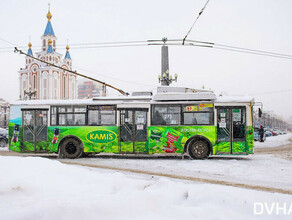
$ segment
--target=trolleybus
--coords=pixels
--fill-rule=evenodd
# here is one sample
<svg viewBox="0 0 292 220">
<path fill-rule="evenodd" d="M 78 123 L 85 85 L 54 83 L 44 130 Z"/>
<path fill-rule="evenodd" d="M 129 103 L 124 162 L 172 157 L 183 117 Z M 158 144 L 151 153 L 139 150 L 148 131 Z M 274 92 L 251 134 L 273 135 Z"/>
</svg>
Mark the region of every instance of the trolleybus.
<svg viewBox="0 0 292 220">
<path fill-rule="evenodd" d="M 158 87 L 156 92 L 135 92 L 131 96 L 111 97 L 99 97 L 88 100 L 39 100 L 17 101 L 11 105 L 9 127 L 9 149 L 18 152 L 51 153 L 56 153 L 63 158 L 77 158 L 85 154 L 91 153 L 95 154 L 102 153 L 129 154 L 176 154 L 187 155 L 193 159 L 202 159 L 212 155 L 247 155 L 253 153 L 254 140 L 253 117 L 253 108 L 254 100 L 250 98 L 234 98 L 216 97 L 214 93 L 210 91 L 192 89 L 180 87 Z"/>
</svg>

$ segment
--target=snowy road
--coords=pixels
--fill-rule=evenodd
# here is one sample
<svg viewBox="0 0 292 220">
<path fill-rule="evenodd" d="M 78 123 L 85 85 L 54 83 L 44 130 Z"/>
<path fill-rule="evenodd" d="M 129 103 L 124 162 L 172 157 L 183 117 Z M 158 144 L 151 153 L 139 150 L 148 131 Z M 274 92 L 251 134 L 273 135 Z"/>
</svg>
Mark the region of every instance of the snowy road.
<svg viewBox="0 0 292 220">
<path fill-rule="evenodd" d="M 213 157 L 208 160 L 183 160 L 175 158 L 171 159 L 156 158 L 146 159 L 138 159 L 136 158 L 126 159 L 122 157 L 118 158 L 84 158 L 72 161 L 62 159 L 59 161 L 79 165 L 87 165 L 93 167 L 105 168 L 110 169 L 140 173 L 145 173 L 153 175 L 165 176 L 182 179 L 186 179 L 203 182 L 227 185 L 231 185 L 248 188 L 252 188 L 269 191 L 281 192 L 292 194 L 292 161 L 286 160 L 269 155 L 252 155 L 248 157 Z"/>
<path fill-rule="evenodd" d="M 45 155 L 49 158 L 40 158 L 36 155 L 19 154 L 2 149 L 0 153 L 0 176 L 5 181 L 0 181 L 0 219 L 152 219 L 226 219 L 226 215 L 230 219 L 291 219 L 292 213 L 292 195 L 292 161 L 282 158 L 282 151 L 291 152 L 290 136 L 282 136 L 280 142 L 273 138 L 264 143 L 256 143 L 255 155 L 226 157 L 214 156 L 207 160 L 183 160 L 179 157 L 169 157 L 97 156 L 75 160 L 57 159 L 56 155 Z M 60 163 L 76 163 L 84 166 L 74 166 Z M 279 206 L 286 207 L 285 211 L 275 209 Z M 99 169 L 95 167 L 106 168 L 108 169 Z M 245 188 L 258 189 L 251 190 Z"/>
<path fill-rule="evenodd" d="M 262 219 L 266 220 L 279 219 L 291 219 L 292 212 L 290 208 L 292 201 L 291 195 L 258 191 L 212 184 L 204 184 L 161 177 L 128 173 L 124 173 L 108 170 L 62 164 L 58 161 L 45 158 L 31 157 L 0 156 L 0 176 L 4 181 L 0 181 L 0 219 L 18 220 L 27 219 L 53 220 L 58 219 L 69 220 L 88 219 L 107 219 L 111 220 L 122 219 L 152 220 L 203 219 Z M 275 204 L 286 209 L 277 210 Z M 148 162 L 153 163 L 153 159 Z"/>
<path fill-rule="evenodd" d="M 282 159 L 286 157 L 291 159 L 292 146 L 291 142 L 291 134 L 269 138 L 265 143 L 256 142 L 255 154 L 247 156 L 214 156 L 207 160 L 192 160 L 167 157 L 169 158 L 137 157 L 130 157 L 116 156 L 112 157 L 104 156 L 98 156 L 91 158 L 82 158 L 72 161 L 73 160 L 60 159 L 61 162 L 78 164 L 110 169 L 123 170 L 133 172 L 147 173 L 152 175 L 171 176 L 175 178 L 190 179 L 197 181 L 229 185 L 236 185 L 242 187 L 246 187 L 265 190 L 278 192 L 287 191 L 284 193 L 292 194 L 292 160 Z"/>
<path fill-rule="evenodd" d="M 244 156 L 214 156 L 207 160 L 183 160 L 179 157 L 163 157 L 119 156 L 96 156 L 88 158 L 82 158 L 73 160 L 59 159 L 61 162 L 70 163 L 95 167 L 141 173 L 147 173 L 153 175 L 167 176 L 176 178 L 193 180 L 203 182 L 230 185 L 236 185 L 242 187 L 246 187 L 271 191 L 292 194 L 292 160 L 286 160 L 291 158 L 292 149 L 291 138 L 291 134 L 282 136 L 269 137 L 265 143 L 255 142 L 256 146 L 254 155 Z M 25 155 L 4 151 L 0 151 L 0 155 Z"/>
</svg>

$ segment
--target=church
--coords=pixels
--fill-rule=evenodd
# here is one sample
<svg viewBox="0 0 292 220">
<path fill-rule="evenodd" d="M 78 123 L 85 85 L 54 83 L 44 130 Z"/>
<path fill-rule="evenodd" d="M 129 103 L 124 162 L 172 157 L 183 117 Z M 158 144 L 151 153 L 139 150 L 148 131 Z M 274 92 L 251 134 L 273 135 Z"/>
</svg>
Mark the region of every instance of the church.
<svg viewBox="0 0 292 220">
<path fill-rule="evenodd" d="M 77 99 L 77 76 L 71 73 L 46 64 L 26 56 L 25 61 L 25 68 L 21 68 L 19 72 L 20 93 L 20 99 L 22 100 L 30 98 L 33 99 Z M 49 8 L 47 15 L 47 24 L 44 33 L 41 37 L 41 51 L 33 53 L 31 41 L 30 43 L 29 41 L 27 54 L 38 58 L 69 70 L 72 70 L 72 62 L 68 44 L 66 47 L 66 53 L 64 57 L 61 53 L 56 52 L 56 44 L 57 38 L 54 32 L 51 21 L 52 15 Z M 32 95 L 28 96 L 29 91 Z"/>
</svg>

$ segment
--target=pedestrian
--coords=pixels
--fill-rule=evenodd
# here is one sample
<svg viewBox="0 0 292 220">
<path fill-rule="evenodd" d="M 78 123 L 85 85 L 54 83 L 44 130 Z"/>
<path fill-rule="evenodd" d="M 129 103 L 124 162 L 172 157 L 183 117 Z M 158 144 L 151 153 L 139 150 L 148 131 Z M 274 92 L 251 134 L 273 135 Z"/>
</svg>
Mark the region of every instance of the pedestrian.
<svg viewBox="0 0 292 220">
<path fill-rule="evenodd" d="M 264 129 L 262 125 L 261 124 L 259 131 L 260 138 L 260 142 L 264 142 Z"/>
</svg>

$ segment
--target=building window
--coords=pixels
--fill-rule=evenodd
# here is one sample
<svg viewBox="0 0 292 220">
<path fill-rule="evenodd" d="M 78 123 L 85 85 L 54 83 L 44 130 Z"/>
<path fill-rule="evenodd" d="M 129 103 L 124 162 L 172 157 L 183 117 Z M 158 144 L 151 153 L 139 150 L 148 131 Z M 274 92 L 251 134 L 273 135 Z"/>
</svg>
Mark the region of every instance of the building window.
<svg viewBox="0 0 292 220">
<path fill-rule="evenodd" d="M 23 92 L 22 90 L 23 94 L 23 99 L 25 95 L 24 93 L 24 90 L 28 89 L 26 87 L 26 79 L 24 77 L 23 82 Z"/>
<path fill-rule="evenodd" d="M 43 98 L 46 99 L 47 99 L 47 79 L 44 79 L 43 82 L 43 89 L 44 93 Z"/>
<path fill-rule="evenodd" d="M 55 77 L 54 82 L 54 98 L 57 99 L 57 80 Z"/>
<path fill-rule="evenodd" d="M 34 75 L 33 78 L 33 89 L 36 89 L 36 75 Z"/>
<path fill-rule="evenodd" d="M 57 46 L 56 45 L 55 39 L 53 42 L 53 47 Z"/>
<path fill-rule="evenodd" d="M 64 95 L 64 99 L 66 99 L 66 89 L 67 91 L 66 82 L 66 76 L 64 76 L 63 81 L 63 87 Z"/>
<path fill-rule="evenodd" d="M 44 48 L 46 45 L 46 40 L 44 38 L 43 43 Z"/>
</svg>

